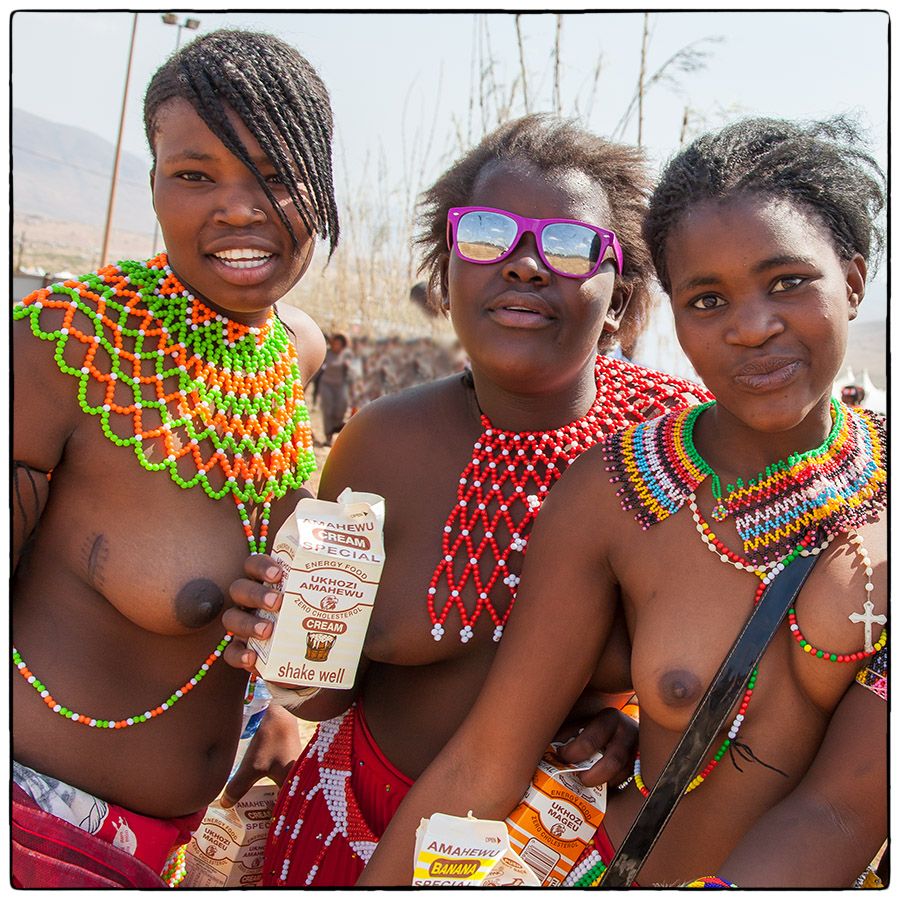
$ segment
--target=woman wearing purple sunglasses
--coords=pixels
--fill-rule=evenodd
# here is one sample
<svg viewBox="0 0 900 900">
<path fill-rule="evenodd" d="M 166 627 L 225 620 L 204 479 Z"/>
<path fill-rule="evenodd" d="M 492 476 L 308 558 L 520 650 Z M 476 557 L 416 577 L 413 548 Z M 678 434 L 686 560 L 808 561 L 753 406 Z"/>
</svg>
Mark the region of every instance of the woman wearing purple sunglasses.
<svg viewBox="0 0 900 900">
<path fill-rule="evenodd" d="M 472 364 L 469 371 L 374 402 L 355 416 L 339 435 L 323 472 L 319 497 L 333 500 L 347 485 L 386 497 L 386 563 L 354 691 L 319 691 L 296 700 L 295 714 L 321 723 L 314 739 L 283 786 L 266 850 L 265 885 L 352 885 L 406 792 L 454 733 L 481 689 L 511 611 L 533 521 L 561 472 L 581 453 L 613 431 L 707 397 L 700 387 L 605 355 L 617 342 L 632 347 L 648 313 L 651 260 L 640 233 L 649 181 L 639 150 L 608 142 L 554 117 L 530 116 L 501 127 L 449 169 L 423 196 L 420 242 L 433 296 L 439 297 Z M 238 640 L 270 629 L 250 610 L 280 603 L 269 558 L 249 559 L 246 578 L 231 587 L 238 607 L 225 614 L 236 639 L 226 657 L 234 665 L 252 669 L 256 656 Z M 622 627 L 608 649 L 571 720 L 574 724 L 606 705 L 627 700 L 629 646 Z M 594 721 L 591 734 L 606 755 L 585 780 L 620 780 L 627 753 L 621 714 L 614 712 Z M 546 621 L 546 640 L 565 640 L 565 622 Z"/>
<path fill-rule="evenodd" d="M 886 422 L 884 416 L 839 402 L 831 394 L 873 265 L 881 254 L 885 180 L 853 124 L 841 118 L 810 124 L 770 119 L 746 119 L 699 138 L 669 162 L 649 203 L 645 231 L 683 351 L 717 399 L 619 431 L 578 459 L 557 483 L 532 532 L 516 612 L 479 695 L 460 728 L 410 790 L 359 881 L 360 886 L 411 883 L 414 835 L 421 818 L 440 813 L 502 820 L 516 806 L 549 740 L 605 653 L 606 633 L 622 615 L 630 634 L 632 683 L 641 701 L 640 748 L 631 783 L 607 792 L 604 820 L 562 883 L 575 886 L 824 889 L 883 885 L 887 868 L 879 851 L 888 832 L 888 688 L 889 620 Z M 785 591 L 773 614 L 769 601 L 818 559 L 801 592 Z M 754 609 L 770 616 L 768 646 L 748 620 Z M 729 691 L 709 686 L 727 654 Z M 571 762 L 585 749 L 582 735 L 562 750 Z M 535 858 L 527 844 L 522 853 L 539 873 L 550 853 Z M 689 725 L 699 707 L 706 729 Z M 478 201 L 502 206 L 495 194 Z M 742 650 L 730 651 L 740 633 Z"/>
</svg>

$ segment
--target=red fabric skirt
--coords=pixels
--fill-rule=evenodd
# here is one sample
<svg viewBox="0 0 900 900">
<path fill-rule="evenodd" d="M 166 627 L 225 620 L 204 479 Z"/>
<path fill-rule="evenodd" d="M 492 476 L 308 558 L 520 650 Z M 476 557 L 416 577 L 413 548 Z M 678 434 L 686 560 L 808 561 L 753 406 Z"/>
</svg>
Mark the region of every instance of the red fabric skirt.
<svg viewBox="0 0 900 900">
<path fill-rule="evenodd" d="M 384 831 L 413 782 L 393 766 L 379 749 L 366 725 L 361 706 L 357 703 L 341 716 L 322 723 L 282 786 L 274 812 L 265 852 L 263 886 L 313 886 L 346 887 L 354 885 Z"/>
<path fill-rule="evenodd" d="M 93 834 L 42 810 L 22 788 L 13 783 L 11 806 L 11 853 L 12 885 L 16 888 L 89 888 L 116 887 L 133 888 L 166 887 L 160 875 L 171 850 L 190 840 L 191 832 L 199 826 L 205 810 L 190 816 L 166 820 L 147 817 L 110 804 L 106 821 L 98 832 Z M 132 855 L 111 844 L 117 832 L 116 826 L 123 820 L 137 838 L 138 850 Z"/>
</svg>

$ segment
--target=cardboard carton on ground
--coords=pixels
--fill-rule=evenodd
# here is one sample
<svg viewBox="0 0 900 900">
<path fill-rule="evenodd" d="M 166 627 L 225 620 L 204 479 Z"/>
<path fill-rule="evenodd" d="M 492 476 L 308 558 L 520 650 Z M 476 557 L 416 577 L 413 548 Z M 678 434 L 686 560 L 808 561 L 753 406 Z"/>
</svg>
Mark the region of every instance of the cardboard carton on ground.
<svg viewBox="0 0 900 900">
<path fill-rule="evenodd" d="M 278 789 L 274 782 L 267 778 L 255 784 L 232 808 L 225 809 L 216 801 L 210 805 L 202 822 L 186 848 L 186 874 L 182 883 L 184 887 L 204 888 L 247 887 L 258 886 L 262 877 L 264 848 Z"/>
</svg>

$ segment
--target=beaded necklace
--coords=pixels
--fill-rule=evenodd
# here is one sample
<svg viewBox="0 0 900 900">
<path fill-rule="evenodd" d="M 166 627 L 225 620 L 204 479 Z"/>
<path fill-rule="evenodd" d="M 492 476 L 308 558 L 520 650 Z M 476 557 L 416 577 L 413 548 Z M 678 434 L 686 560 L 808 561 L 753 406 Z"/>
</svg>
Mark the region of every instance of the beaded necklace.
<svg viewBox="0 0 900 900">
<path fill-rule="evenodd" d="M 78 400 L 83 412 L 98 418 L 103 434 L 116 446 L 131 447 L 142 469 L 165 472 L 184 490 L 199 485 L 211 499 L 233 497 L 251 554 L 265 553 L 272 500 L 300 487 L 316 467 L 311 432 L 295 348 L 282 322 L 271 312 L 263 327 L 253 327 L 229 320 L 184 289 L 162 254 L 147 262 L 128 261 L 32 293 L 14 307 L 14 319 L 29 318 L 33 335 L 56 344 L 55 359 L 60 371 L 78 379 Z M 156 708 L 118 720 L 79 714 L 57 702 L 13 647 L 13 664 L 55 713 L 91 728 L 120 728 L 143 723 L 167 711 L 205 676 L 232 638 L 229 632 L 191 678 Z M 41 314 L 44 309 L 63 311 L 62 323 L 48 330 L 41 327 Z M 248 505 L 260 504 L 258 535 L 254 533 Z M 71 362 L 81 352 L 80 364 Z"/>
<path fill-rule="evenodd" d="M 886 473 L 883 460 L 884 420 L 832 400 L 832 428 L 821 446 L 768 467 L 753 480 L 728 487 L 729 495 L 723 499 L 719 479 L 694 446 L 693 431 L 697 418 L 711 403 L 680 412 L 617 436 L 606 445 L 607 471 L 618 473 L 609 480 L 624 485 L 616 491 L 625 510 L 636 510 L 635 517 L 645 530 L 678 510 L 686 500 L 701 540 L 724 563 L 753 574 L 759 579 L 753 602 L 756 606 L 769 583 L 799 555 L 819 555 L 839 533 L 850 534 L 886 505 Z M 830 662 L 858 662 L 882 650 L 888 641 L 886 629 L 873 645 L 869 636 L 872 623 L 885 624 L 884 616 L 872 616 L 872 564 L 858 533 L 849 537 L 867 577 L 864 615 L 852 614 L 849 619 L 867 624 L 866 649 L 845 655 L 817 649 L 802 636 L 793 607 L 788 614 L 791 633 L 805 653 Z M 713 517 L 722 522 L 732 514 L 747 557 L 734 553 L 712 531 L 697 507 L 695 488 L 707 477 L 712 475 Z M 754 668 L 727 736 L 704 769 L 688 785 L 685 794 L 701 785 L 737 738 L 758 678 L 758 668 Z M 635 759 L 634 782 L 645 797 L 650 793 L 641 777 L 639 754 Z"/>
<path fill-rule="evenodd" d="M 832 426 L 826 439 L 820 446 L 803 453 L 796 453 L 772 465 L 746 484 L 740 479 L 733 485 L 728 485 L 728 494 L 723 498 L 720 479 L 694 447 L 692 435 L 695 416 L 683 431 L 686 451 L 702 473 L 712 476 L 711 487 L 715 503 L 711 515 L 718 523 L 733 515 L 746 554 L 757 554 L 766 563 L 783 558 L 795 544 L 799 536 L 823 522 L 828 533 L 834 534 L 844 530 L 844 523 L 853 518 L 855 505 L 871 497 L 884 473 L 879 473 L 873 454 L 874 431 L 858 426 L 858 421 L 844 412 L 850 409 L 832 398 Z"/>
<path fill-rule="evenodd" d="M 427 593 L 427 606 L 432 625 L 431 634 L 436 642 L 443 638 L 447 617 L 455 607 L 461 617 L 460 640 L 466 644 L 473 636 L 473 629 L 482 612 L 487 612 L 494 625 L 493 640 L 499 642 L 515 601 L 519 576 L 510 570 L 510 555 L 526 551 L 529 530 L 550 488 L 574 459 L 608 434 L 657 415 L 686 402 L 682 397 L 706 399 L 709 395 L 695 384 L 648 370 L 609 356 L 598 356 L 595 368 L 596 398 L 585 415 L 564 426 L 547 431 L 513 432 L 496 428 L 485 414 L 481 414 L 482 433 L 474 445 L 472 459 L 460 475 L 455 503 L 443 527 L 442 556 L 433 573 Z M 472 612 L 468 612 L 463 596 L 467 585 L 476 598 Z M 496 604 L 495 589 L 509 599 L 502 613 Z M 444 602 L 439 613 L 437 603 Z"/>
</svg>

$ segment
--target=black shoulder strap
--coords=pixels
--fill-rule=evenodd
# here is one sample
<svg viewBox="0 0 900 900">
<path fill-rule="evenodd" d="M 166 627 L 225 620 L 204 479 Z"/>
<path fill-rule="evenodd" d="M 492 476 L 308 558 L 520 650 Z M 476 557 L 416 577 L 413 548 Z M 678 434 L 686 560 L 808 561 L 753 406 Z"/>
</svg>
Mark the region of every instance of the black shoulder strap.
<svg viewBox="0 0 900 900">
<path fill-rule="evenodd" d="M 769 585 L 722 664 L 698 706 L 688 726 L 605 873 L 601 883 L 603 887 L 628 887 L 633 882 L 687 787 L 704 761 L 745 686 L 748 679 L 819 556 L 811 554 L 795 558 Z"/>
</svg>

